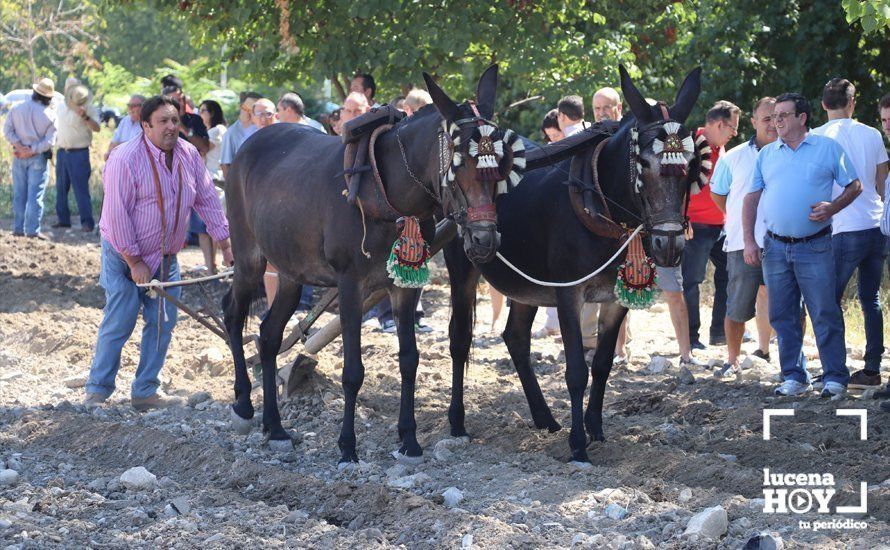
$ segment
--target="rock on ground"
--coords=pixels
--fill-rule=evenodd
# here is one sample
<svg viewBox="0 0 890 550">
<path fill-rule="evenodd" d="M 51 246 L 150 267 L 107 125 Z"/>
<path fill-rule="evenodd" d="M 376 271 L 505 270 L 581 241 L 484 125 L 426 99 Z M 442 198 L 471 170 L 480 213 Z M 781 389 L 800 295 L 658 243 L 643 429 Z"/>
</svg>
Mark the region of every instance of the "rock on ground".
<svg viewBox="0 0 890 550">
<path fill-rule="evenodd" d="M 158 484 L 156 476 L 143 467 L 134 467 L 129 469 L 120 476 L 120 481 L 127 489 L 134 490 L 150 490 L 155 488 Z"/>
<path fill-rule="evenodd" d="M 689 535 L 697 535 L 715 539 L 725 534 L 729 525 L 727 511 L 719 505 L 714 507 L 708 508 L 697 514 L 690 519 L 684 534 Z"/>
</svg>

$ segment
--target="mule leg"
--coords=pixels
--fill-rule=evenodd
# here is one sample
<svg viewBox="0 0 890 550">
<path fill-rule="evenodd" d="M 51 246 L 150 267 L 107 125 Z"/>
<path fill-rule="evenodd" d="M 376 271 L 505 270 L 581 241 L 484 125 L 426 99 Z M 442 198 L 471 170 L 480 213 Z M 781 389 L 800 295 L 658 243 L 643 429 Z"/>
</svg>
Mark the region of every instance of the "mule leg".
<svg viewBox="0 0 890 550">
<path fill-rule="evenodd" d="M 449 324 L 450 353 L 452 360 L 452 380 L 451 397 L 448 415 L 452 437 L 469 437 L 465 427 L 464 384 L 464 377 L 473 338 L 474 313 L 480 272 L 467 258 L 462 248 L 462 239 L 454 239 L 442 249 L 450 279 L 451 317 Z"/>
<path fill-rule="evenodd" d="M 250 400 L 251 385 L 243 349 L 243 328 L 249 312 L 250 303 L 259 282 L 263 267 L 246 262 L 242 262 L 236 266 L 236 270 L 233 285 L 223 298 L 224 321 L 234 362 L 235 379 L 234 384 L 235 402 L 232 407 L 237 416 L 246 420 L 252 419 L 254 415 L 254 408 Z"/>
<path fill-rule="evenodd" d="M 546 428 L 552 433 L 560 430 L 561 426 L 553 417 L 550 409 L 546 402 L 530 363 L 531 330 L 537 307 L 522 304 L 514 301 L 511 306 L 503 336 L 504 340 L 514 364 L 528 402 L 535 426 L 540 429 Z"/>
<path fill-rule="evenodd" d="M 401 378 L 401 396 L 398 426 L 399 439 L 401 443 L 399 454 L 410 457 L 421 457 L 423 453 L 416 437 L 415 402 L 415 386 L 419 355 L 416 343 L 415 326 L 415 304 L 419 290 L 412 289 L 395 288 L 389 292 L 396 322 L 399 345 L 398 359 Z"/>
<path fill-rule="evenodd" d="M 580 326 L 580 310 L 581 300 L 577 290 L 572 288 L 559 288 L 556 292 L 559 323 L 564 345 L 566 360 L 566 369 L 565 376 L 571 402 L 571 429 L 569 439 L 571 454 L 571 461 L 590 462 L 586 451 L 586 436 L 583 422 L 584 408 L 583 399 L 588 380 L 588 367 L 585 361 Z"/>
<path fill-rule="evenodd" d="M 341 454 L 340 463 L 358 462 L 354 424 L 357 395 L 363 383 L 364 371 L 361 355 L 361 346 L 360 335 L 363 298 L 361 286 L 352 278 L 342 277 L 338 285 L 340 313 L 342 332 L 344 366 L 341 377 L 345 401 L 343 421 L 338 443 Z"/>
<path fill-rule="evenodd" d="M 614 352 L 620 328 L 628 310 L 615 302 L 601 304 L 598 328 L 598 345 L 592 364 L 592 382 L 589 401 L 585 416 L 585 423 L 589 436 L 596 441 L 605 441 L 602 423 L 602 411 L 605 388 L 613 363 Z"/>
<path fill-rule="evenodd" d="M 290 441 L 290 435 L 283 429 L 277 403 L 277 358 L 281 345 L 285 326 L 296 310 L 301 294 L 301 285 L 297 284 L 283 275 L 279 275 L 279 287 L 277 295 L 268 314 L 261 324 L 259 346 L 263 380 L 263 432 L 268 434 L 270 441 Z"/>
</svg>

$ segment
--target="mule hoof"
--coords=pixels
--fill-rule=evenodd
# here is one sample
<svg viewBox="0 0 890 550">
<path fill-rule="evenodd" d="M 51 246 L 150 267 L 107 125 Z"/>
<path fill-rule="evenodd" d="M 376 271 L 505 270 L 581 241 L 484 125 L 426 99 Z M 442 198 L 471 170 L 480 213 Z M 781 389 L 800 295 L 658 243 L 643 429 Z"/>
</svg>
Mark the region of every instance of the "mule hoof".
<svg viewBox="0 0 890 550">
<path fill-rule="evenodd" d="M 294 447 L 292 439 L 281 440 L 269 439 L 268 444 L 271 451 L 278 453 L 288 453 L 292 451 Z"/>
<path fill-rule="evenodd" d="M 561 430 L 561 426 L 558 422 L 554 421 L 546 427 L 549 433 L 555 433 Z"/>
<path fill-rule="evenodd" d="M 230 414 L 233 430 L 239 435 L 248 435 L 251 431 L 253 427 L 253 423 L 252 419 L 245 419 L 239 416 L 235 411 L 230 409 Z"/>
<path fill-rule="evenodd" d="M 406 465 L 418 465 L 423 463 L 424 459 L 423 455 L 417 456 L 411 456 L 404 454 L 397 450 L 390 454 L 399 462 Z"/>
<path fill-rule="evenodd" d="M 580 469 L 588 469 L 592 468 L 592 464 L 589 462 L 585 462 L 573 460 L 571 460 L 568 464 L 573 467 Z"/>
<path fill-rule="evenodd" d="M 471 437 L 468 433 L 464 428 L 452 428 L 450 433 L 453 438 L 465 438 L 469 441 Z"/>
</svg>

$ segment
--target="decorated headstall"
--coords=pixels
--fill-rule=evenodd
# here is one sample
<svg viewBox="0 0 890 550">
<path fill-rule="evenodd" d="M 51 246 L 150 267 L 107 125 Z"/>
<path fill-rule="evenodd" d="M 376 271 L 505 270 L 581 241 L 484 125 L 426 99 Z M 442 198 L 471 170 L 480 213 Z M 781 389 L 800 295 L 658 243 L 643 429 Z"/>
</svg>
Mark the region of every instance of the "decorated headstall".
<svg viewBox="0 0 890 550">
<path fill-rule="evenodd" d="M 648 124 L 639 130 L 636 126 L 631 129 L 631 168 L 634 172 L 635 178 L 635 189 L 637 193 L 641 193 L 643 184 L 641 177 L 642 171 L 642 166 L 639 159 L 641 154 L 640 139 L 640 134 L 658 132 L 652 139 L 652 152 L 660 158 L 660 175 L 667 177 L 688 176 L 687 168 L 690 164 L 686 159 L 685 154 L 693 154 L 693 164 L 701 156 L 701 152 L 692 136 L 688 135 L 681 137 L 679 133 L 682 128 L 680 123 L 669 119 Z M 691 182 L 691 194 L 697 194 L 700 190 L 699 180 Z M 710 146 L 706 149 L 710 157 Z M 702 183 L 708 183 L 706 178 Z M 663 139 L 659 136 L 664 133 Z"/>
<path fill-rule="evenodd" d="M 449 124 L 443 121 L 443 128 L 452 143 L 452 158 L 442 182 L 443 187 L 449 187 L 455 180 L 455 171 L 465 163 L 465 155 L 468 155 L 476 161 L 476 179 L 481 182 L 496 182 L 496 195 L 507 192 L 521 181 L 526 164 L 524 143 L 517 134 L 508 129 L 501 131 L 494 124 L 478 116 L 456 121 Z M 464 150 L 462 146 L 461 129 L 468 124 L 476 124 Z"/>
</svg>

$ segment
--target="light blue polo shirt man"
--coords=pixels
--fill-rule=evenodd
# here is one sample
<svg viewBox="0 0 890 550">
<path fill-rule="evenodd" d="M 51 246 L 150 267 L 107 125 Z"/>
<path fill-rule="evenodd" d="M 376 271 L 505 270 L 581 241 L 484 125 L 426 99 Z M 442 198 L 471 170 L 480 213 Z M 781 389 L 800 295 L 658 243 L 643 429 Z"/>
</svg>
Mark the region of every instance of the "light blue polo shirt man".
<svg viewBox="0 0 890 550">
<path fill-rule="evenodd" d="M 780 138 L 762 148 L 757 157 L 752 175 L 751 193 L 762 192 L 759 203 L 768 233 L 764 241 L 762 264 L 769 300 L 769 319 L 778 336 L 779 359 L 784 382 L 775 392 L 781 395 L 798 395 L 810 389 L 808 375 L 799 361 L 803 336 L 800 318 L 800 300 L 802 296 L 811 318 L 823 371 L 823 397 L 840 396 L 845 392 L 849 376 L 846 360 L 843 317 L 835 295 L 836 278 L 830 231 L 818 234 L 830 225 L 830 220 L 815 222 L 809 219 L 815 206 L 823 202 L 831 202 L 833 184 L 846 187 L 857 179 L 853 166 L 840 145 L 831 138 L 807 133 L 795 151 Z M 805 239 L 789 242 L 788 238 Z"/>
<path fill-rule="evenodd" d="M 779 236 L 800 238 L 810 236 L 830 225 L 830 221 L 816 222 L 809 220 L 813 204 L 831 201 L 833 183 L 845 187 L 857 178 L 852 164 L 842 148 L 835 140 L 809 132 L 795 151 L 780 138 L 763 148 L 758 155 L 752 176 L 751 192 L 763 191 L 760 202 L 767 230 Z"/>
</svg>

